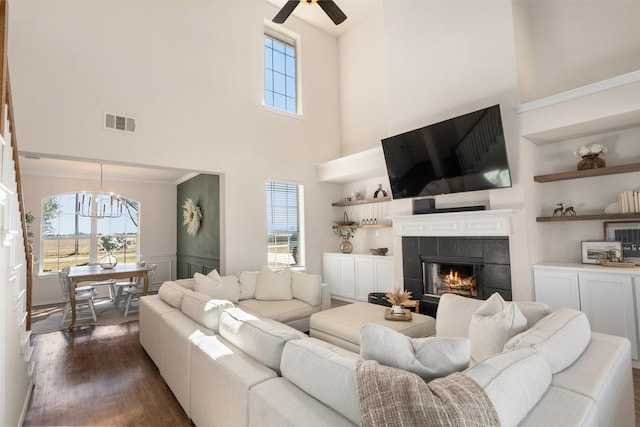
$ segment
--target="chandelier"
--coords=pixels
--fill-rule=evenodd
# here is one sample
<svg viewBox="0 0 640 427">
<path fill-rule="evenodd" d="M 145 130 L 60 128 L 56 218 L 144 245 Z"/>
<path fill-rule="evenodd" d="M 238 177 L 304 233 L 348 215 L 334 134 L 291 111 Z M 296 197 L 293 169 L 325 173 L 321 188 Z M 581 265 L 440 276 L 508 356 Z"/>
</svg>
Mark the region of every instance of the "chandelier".
<svg viewBox="0 0 640 427">
<path fill-rule="evenodd" d="M 76 214 L 81 217 L 92 217 L 94 216 L 99 219 L 110 218 L 117 218 L 123 215 L 123 205 L 124 203 L 122 197 L 113 193 L 105 194 L 103 192 L 103 165 L 101 162 L 100 167 L 100 192 L 96 194 L 95 200 L 93 200 L 92 193 L 87 194 L 83 193 L 77 204 Z M 93 215 L 93 210 L 95 207 L 95 215 Z"/>
</svg>

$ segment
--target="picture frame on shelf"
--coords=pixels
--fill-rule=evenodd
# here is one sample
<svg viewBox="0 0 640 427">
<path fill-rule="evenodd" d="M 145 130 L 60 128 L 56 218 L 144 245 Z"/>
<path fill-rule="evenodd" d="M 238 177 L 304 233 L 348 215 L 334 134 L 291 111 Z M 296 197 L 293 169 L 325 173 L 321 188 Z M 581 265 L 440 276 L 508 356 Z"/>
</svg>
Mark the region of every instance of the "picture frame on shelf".
<svg viewBox="0 0 640 427">
<path fill-rule="evenodd" d="M 607 259 L 610 251 L 616 250 L 622 253 L 622 241 L 581 241 L 582 253 L 582 264 L 598 264 L 598 261 Z"/>
<path fill-rule="evenodd" d="M 605 240 L 610 241 L 622 241 L 622 248 L 621 252 L 625 261 L 634 262 L 640 265 L 640 221 L 631 222 L 617 221 L 611 222 L 604 222 L 604 232 Z"/>
</svg>

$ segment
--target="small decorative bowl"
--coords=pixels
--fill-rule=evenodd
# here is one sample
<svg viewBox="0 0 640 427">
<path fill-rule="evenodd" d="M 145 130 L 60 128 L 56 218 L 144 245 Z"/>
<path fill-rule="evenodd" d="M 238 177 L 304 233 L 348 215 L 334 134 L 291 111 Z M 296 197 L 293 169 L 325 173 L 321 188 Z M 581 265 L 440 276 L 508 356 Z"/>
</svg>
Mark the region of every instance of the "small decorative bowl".
<svg viewBox="0 0 640 427">
<path fill-rule="evenodd" d="M 388 248 L 371 248 L 373 249 L 369 249 L 372 255 L 379 255 L 383 256 L 388 252 Z"/>
</svg>

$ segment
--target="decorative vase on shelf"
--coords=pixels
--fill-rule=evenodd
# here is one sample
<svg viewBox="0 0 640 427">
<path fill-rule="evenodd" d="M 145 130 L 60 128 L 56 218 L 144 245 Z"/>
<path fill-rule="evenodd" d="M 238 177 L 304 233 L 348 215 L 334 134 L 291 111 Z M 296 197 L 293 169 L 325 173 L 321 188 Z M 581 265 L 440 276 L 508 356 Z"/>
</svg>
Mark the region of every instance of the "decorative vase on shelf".
<svg viewBox="0 0 640 427">
<path fill-rule="evenodd" d="M 343 237 L 343 240 L 340 245 L 340 251 L 343 253 L 351 253 L 353 249 L 353 245 L 352 244 L 347 237 Z"/>
<path fill-rule="evenodd" d="M 117 258 L 113 255 L 111 251 L 109 251 L 100 259 L 99 264 L 103 269 L 110 269 L 114 268 L 117 264 Z"/>
<path fill-rule="evenodd" d="M 606 166 L 606 161 L 597 154 L 588 154 L 583 156 L 577 165 L 577 170 L 584 170 L 589 169 L 602 168 Z"/>
</svg>

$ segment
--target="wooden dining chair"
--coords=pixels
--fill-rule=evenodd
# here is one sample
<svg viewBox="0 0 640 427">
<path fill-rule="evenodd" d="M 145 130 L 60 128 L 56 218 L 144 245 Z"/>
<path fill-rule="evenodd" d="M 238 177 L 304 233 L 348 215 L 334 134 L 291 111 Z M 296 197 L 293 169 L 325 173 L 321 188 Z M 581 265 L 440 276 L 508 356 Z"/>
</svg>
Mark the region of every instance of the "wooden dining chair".
<svg viewBox="0 0 640 427">
<path fill-rule="evenodd" d="M 91 316 L 85 319 L 92 318 L 94 323 L 97 322 L 97 318 L 94 306 L 93 299 L 97 294 L 94 286 L 83 286 L 75 288 L 75 298 L 76 308 L 77 308 L 84 303 L 88 306 Z M 65 321 L 71 310 L 71 296 L 70 291 L 71 281 L 69 277 L 69 267 L 63 267 L 58 273 L 59 279 L 63 294 L 63 299 L 65 303 L 60 324 L 61 329 L 63 326 Z"/>
<path fill-rule="evenodd" d="M 130 312 L 131 312 L 130 308 L 132 300 L 137 299 L 141 296 L 144 290 L 144 285 L 142 281 L 142 278 L 138 277 L 135 283 L 123 288 L 122 289 L 122 294 L 126 296 L 125 308 L 124 313 L 124 317 L 127 317 Z M 148 284 L 147 288 L 149 289 L 154 275 L 157 267 L 156 264 L 150 264 L 148 267 Z"/>
</svg>

